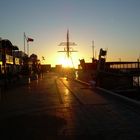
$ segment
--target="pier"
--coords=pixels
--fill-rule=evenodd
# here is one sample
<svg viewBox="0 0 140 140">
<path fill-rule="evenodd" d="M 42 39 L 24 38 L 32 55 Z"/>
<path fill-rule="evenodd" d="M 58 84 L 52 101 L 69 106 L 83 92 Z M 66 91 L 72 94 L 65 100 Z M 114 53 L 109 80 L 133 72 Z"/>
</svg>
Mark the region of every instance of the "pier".
<svg viewBox="0 0 140 140">
<path fill-rule="evenodd" d="M 119 140 L 126 139 L 133 140 L 137 140 L 140 136 L 140 111 L 139 109 L 140 105 L 138 104 L 114 95 L 102 90 L 98 89 L 93 89 L 91 85 L 85 82 L 69 79 L 68 80 L 64 77 L 60 77 L 57 73 L 50 72 L 45 74 L 42 78 L 32 81 L 26 85 L 25 85 L 5 91 L 5 98 L 2 100 L 0 100 L 0 119 L 1 139 L 32 139 L 36 140 L 41 139 L 53 139 L 64 138 L 79 139 L 82 135 L 85 138 L 93 137 L 98 139 Z"/>
</svg>

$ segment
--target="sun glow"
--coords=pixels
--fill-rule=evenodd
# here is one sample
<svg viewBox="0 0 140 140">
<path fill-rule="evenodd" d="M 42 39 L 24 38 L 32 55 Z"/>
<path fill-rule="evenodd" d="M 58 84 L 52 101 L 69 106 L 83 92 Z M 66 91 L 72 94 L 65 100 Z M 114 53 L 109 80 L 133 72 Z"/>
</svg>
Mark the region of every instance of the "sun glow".
<svg viewBox="0 0 140 140">
<path fill-rule="evenodd" d="M 62 58 L 61 57 L 60 62 L 62 65 L 62 66 L 66 68 L 67 67 L 73 67 L 73 64 L 71 59 L 69 58 L 70 59 L 66 58 Z"/>
<path fill-rule="evenodd" d="M 71 57 L 68 61 L 66 55 L 62 53 L 51 54 L 51 52 L 48 56 L 47 54 L 45 55 L 44 55 L 46 59 L 45 62 L 41 62 L 44 64 L 46 63 L 47 64 L 51 64 L 53 68 L 54 67 L 57 65 L 62 65 L 62 67 L 63 67 L 67 68 L 65 67 L 73 68 L 73 64 L 74 66 L 74 68 L 78 68 L 78 64 L 80 63 L 79 60 L 79 58 L 82 58 L 78 56 L 80 55 L 76 54 L 76 53 L 71 55 L 72 59 L 71 61 Z"/>
</svg>

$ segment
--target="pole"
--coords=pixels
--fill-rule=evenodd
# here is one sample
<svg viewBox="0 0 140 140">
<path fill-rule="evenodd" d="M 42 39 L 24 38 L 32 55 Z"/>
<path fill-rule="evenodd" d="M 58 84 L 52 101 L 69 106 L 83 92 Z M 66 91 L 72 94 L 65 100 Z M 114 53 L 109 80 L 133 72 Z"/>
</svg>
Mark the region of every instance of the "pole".
<svg viewBox="0 0 140 140">
<path fill-rule="evenodd" d="M 26 53 L 25 50 L 26 52 L 25 47 L 25 42 L 26 36 L 24 31 L 24 53 Z"/>
<path fill-rule="evenodd" d="M 94 39 L 92 42 L 92 46 L 93 56 L 93 60 L 94 58 Z"/>
<path fill-rule="evenodd" d="M 27 40 L 27 52 L 29 58 L 29 42 Z"/>
<path fill-rule="evenodd" d="M 138 88 L 140 85 L 140 75 L 138 75 Z M 138 72 L 140 68 L 140 62 L 138 58 Z"/>
</svg>

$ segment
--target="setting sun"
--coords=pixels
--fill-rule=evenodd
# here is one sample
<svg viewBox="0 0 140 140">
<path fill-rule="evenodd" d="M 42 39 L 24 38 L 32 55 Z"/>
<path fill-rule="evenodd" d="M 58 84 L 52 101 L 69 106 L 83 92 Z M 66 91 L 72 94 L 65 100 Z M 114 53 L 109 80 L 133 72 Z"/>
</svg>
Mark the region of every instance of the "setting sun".
<svg viewBox="0 0 140 140">
<path fill-rule="evenodd" d="M 69 57 L 69 59 L 65 57 L 64 57 L 60 59 L 60 65 L 61 63 L 63 67 L 73 67 L 73 64 L 71 59 Z"/>
</svg>

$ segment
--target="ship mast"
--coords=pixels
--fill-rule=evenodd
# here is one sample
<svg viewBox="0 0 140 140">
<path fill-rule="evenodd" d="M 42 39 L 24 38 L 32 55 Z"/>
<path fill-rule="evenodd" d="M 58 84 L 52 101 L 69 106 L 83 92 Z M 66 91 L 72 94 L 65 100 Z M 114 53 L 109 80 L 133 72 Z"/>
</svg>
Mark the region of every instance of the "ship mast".
<svg viewBox="0 0 140 140">
<path fill-rule="evenodd" d="M 70 42 L 69 39 L 69 30 L 67 30 L 66 42 L 62 42 L 58 45 L 61 46 L 65 46 L 63 51 L 59 51 L 57 52 L 62 52 L 66 53 L 67 60 L 71 59 L 73 66 L 74 68 L 74 66 L 71 55 L 72 52 L 77 52 L 75 49 L 74 51 L 72 47 L 69 46 L 74 46 L 78 45 L 74 43 L 76 42 Z"/>
<path fill-rule="evenodd" d="M 92 42 L 92 47 L 93 57 L 93 61 L 94 59 L 94 39 Z"/>
</svg>

